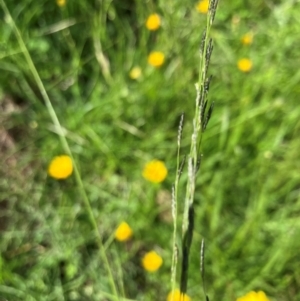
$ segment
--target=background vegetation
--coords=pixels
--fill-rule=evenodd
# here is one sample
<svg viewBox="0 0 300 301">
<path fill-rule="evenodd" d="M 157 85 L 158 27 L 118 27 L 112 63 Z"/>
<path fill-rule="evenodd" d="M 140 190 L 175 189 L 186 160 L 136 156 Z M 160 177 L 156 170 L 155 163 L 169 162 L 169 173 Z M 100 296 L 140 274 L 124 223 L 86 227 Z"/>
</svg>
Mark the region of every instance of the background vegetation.
<svg viewBox="0 0 300 301">
<path fill-rule="evenodd" d="M 69 1 L 61 7 L 54 1 L 8 0 L 6 4 L 21 33 L 65 131 L 92 206 L 117 286 L 123 287 L 127 298 L 135 300 L 165 300 L 170 288 L 170 270 L 172 250 L 172 224 L 170 220 L 170 189 L 175 177 L 177 128 L 181 111 L 187 113 L 183 133 L 182 154 L 188 153 L 195 96 L 194 84 L 198 78 L 199 47 L 206 17 L 198 12 L 193 1 Z M 209 97 L 215 101 L 215 110 L 203 139 L 203 161 L 196 194 L 196 218 L 188 293 L 194 301 L 203 299 L 199 267 L 200 240 L 205 237 L 207 246 L 206 278 L 208 294 L 211 300 L 234 300 L 250 290 L 264 290 L 272 300 L 300 300 L 300 239 L 300 170 L 299 149 L 300 115 L 299 102 L 300 82 L 299 1 L 220 1 L 212 33 L 214 48 L 210 68 L 213 77 Z M 2 9 L 0 30 L 1 154 L 0 186 L 1 216 L 0 298 L 10 300 L 114 300 L 105 268 L 99 254 L 82 199 L 73 177 L 63 181 L 57 181 L 47 176 L 47 167 L 53 157 L 64 152 L 26 60 L 7 18 Z M 155 185 L 142 178 L 143 164 L 153 159 L 164 160 L 168 169 L 168 178 L 161 184 Z M 149 273 L 141 267 L 143 253 L 155 249 L 165 261 L 156 273 Z M 114 230 L 123 219 L 129 223 L 134 233 L 130 242 L 122 243 L 113 240 Z M 167 56 L 164 65 L 158 69 L 148 65 L 147 57 L 151 50 L 160 50 Z M 145 20 L 154 11 L 162 17 L 162 27 L 151 33 L 145 26 Z M 237 67 L 238 59 L 250 58 L 253 65 L 251 72 L 243 73 Z M 135 81 L 128 76 L 134 66 L 141 66 L 142 76 Z M 248 32 L 253 32 L 253 43 L 244 46 L 240 39 Z M 179 194 L 183 200 L 186 175 L 182 177 Z"/>
</svg>

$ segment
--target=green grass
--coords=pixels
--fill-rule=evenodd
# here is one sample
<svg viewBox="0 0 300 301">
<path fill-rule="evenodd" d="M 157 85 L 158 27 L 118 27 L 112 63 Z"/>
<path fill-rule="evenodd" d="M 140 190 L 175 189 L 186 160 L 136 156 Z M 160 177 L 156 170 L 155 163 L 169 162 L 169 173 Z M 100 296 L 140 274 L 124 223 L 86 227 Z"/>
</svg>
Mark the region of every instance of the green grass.
<svg viewBox="0 0 300 301">
<path fill-rule="evenodd" d="M 170 193 L 175 178 L 177 149 L 177 129 L 181 111 L 185 113 L 181 155 L 188 154 L 196 94 L 194 85 L 198 80 L 199 50 L 202 32 L 205 26 L 205 16 L 196 12 L 194 2 L 168 1 L 149 2 L 69 1 L 65 8 L 59 8 L 54 1 L 9 0 L 6 4 L 19 30 L 66 135 L 92 209 L 120 297 L 135 300 L 165 300 L 170 289 L 173 225 L 162 218 L 162 212 L 171 213 L 170 198 L 158 206 L 157 196 L 166 190 Z M 191 251 L 188 293 L 194 300 L 203 300 L 199 255 L 202 237 L 206 239 L 206 286 L 210 300 L 233 300 L 251 290 L 263 290 L 273 300 L 299 300 L 300 274 L 298 255 L 300 246 L 299 151 L 300 110 L 299 105 L 299 3 L 292 1 L 262 1 L 250 2 L 221 0 L 211 33 L 214 45 L 209 74 L 213 75 L 208 98 L 215 102 L 215 109 L 202 141 L 203 159 L 195 194 L 195 230 Z M 0 64 L 1 122 L 0 217 L 0 300 L 116 300 L 103 259 L 99 254 L 97 242 L 83 198 L 73 176 L 61 182 L 47 177 L 47 167 L 53 157 L 65 152 L 41 95 L 39 88 L 11 26 L 1 17 L 0 36 Z M 155 158 L 165 161 L 169 173 L 163 184 L 153 185 L 141 177 L 144 163 Z M 156 249 L 164 259 L 164 264 L 156 273 L 150 274 L 143 270 L 140 263 L 143 253 Z M 114 230 L 123 219 L 130 224 L 134 232 L 133 240 L 124 244 L 112 240 Z M 159 70 L 147 65 L 147 55 L 153 49 L 166 53 L 166 62 Z M 149 32 L 144 25 L 147 15 L 157 11 L 163 18 L 162 27 L 156 32 Z M 178 186 L 178 211 L 182 212 L 187 177 L 186 168 Z M 237 60 L 248 56 L 253 62 L 253 69 L 247 74 L 238 71 Z M 137 82 L 129 78 L 129 72 L 136 64 L 142 68 L 143 75 Z M 240 41 L 242 35 L 251 30 L 254 34 L 253 44 L 244 47 Z M 109 72 L 98 63 L 100 49 L 109 62 Z M 7 109 L 13 102 L 15 106 L 10 114 Z"/>
</svg>

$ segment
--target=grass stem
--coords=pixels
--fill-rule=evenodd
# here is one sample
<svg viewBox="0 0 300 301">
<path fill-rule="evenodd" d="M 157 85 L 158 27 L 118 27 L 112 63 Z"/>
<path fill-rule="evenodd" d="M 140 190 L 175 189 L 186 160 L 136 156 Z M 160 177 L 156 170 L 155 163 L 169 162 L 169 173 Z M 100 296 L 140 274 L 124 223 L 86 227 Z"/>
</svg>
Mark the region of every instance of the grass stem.
<svg viewBox="0 0 300 301">
<path fill-rule="evenodd" d="M 71 157 L 73 162 L 75 179 L 80 191 L 82 195 L 83 201 L 89 217 L 92 226 L 97 236 L 97 241 L 101 257 L 104 263 L 105 264 L 112 290 L 115 296 L 118 296 L 117 289 L 113 277 L 110 265 L 103 245 L 101 236 L 99 232 L 97 222 L 92 209 L 89 199 L 85 190 L 81 176 L 79 170 L 75 161 L 61 125 L 47 92 L 36 68 L 19 30 L 8 9 L 4 0 L 0 0 L 1 5 L 5 14 L 6 22 L 10 25 L 14 32 L 22 52 L 24 55 L 29 68 L 37 85 L 46 106 L 48 112 L 53 123 L 57 130 L 61 144 L 63 148 L 67 155 Z"/>
</svg>

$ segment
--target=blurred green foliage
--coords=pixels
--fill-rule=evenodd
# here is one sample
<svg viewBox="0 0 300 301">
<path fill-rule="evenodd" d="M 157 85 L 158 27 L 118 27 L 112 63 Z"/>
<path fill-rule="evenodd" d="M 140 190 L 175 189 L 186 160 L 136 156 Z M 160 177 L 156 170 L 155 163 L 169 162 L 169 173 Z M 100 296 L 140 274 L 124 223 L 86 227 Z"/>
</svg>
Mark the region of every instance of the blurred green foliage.
<svg viewBox="0 0 300 301">
<path fill-rule="evenodd" d="M 137 300 L 165 300 L 170 287 L 172 225 L 169 221 L 170 201 L 169 191 L 175 178 L 177 129 L 180 113 L 186 112 L 181 154 L 188 154 L 195 98 L 194 84 L 198 78 L 199 47 L 206 17 L 196 12 L 194 1 L 77 1 L 67 0 L 66 6 L 60 7 L 54 1 L 9 0 L 6 4 L 19 29 L 66 133 L 94 211 L 117 285 L 127 298 Z M 299 92 L 300 22 L 298 1 L 220 1 L 212 34 L 214 45 L 210 73 L 213 77 L 209 98 L 215 100 L 215 110 L 203 140 L 203 165 L 198 179 L 196 217 L 188 294 L 195 300 L 203 298 L 199 268 L 200 239 L 206 238 L 206 281 L 210 300 L 233 300 L 251 290 L 264 290 L 272 300 L 299 300 L 300 270 L 298 256 L 300 245 L 300 202 L 299 185 L 300 181 L 299 138 L 300 125 Z M 62 149 L 37 86 L 12 30 L 1 10 L 0 51 L 1 132 L 12 141 L 1 146 L 0 195 L 1 217 L 0 297 L 9 300 L 113 300 L 110 288 L 74 178 L 59 182 L 47 177 L 47 166 L 52 157 L 61 153 Z M 169 171 L 168 179 L 159 186 L 145 181 L 141 175 L 144 163 L 155 158 L 165 161 Z M 158 250 L 164 260 L 164 266 L 153 275 L 142 270 L 140 259 L 145 252 L 152 249 Z M 134 236 L 131 242 L 123 244 L 112 241 L 114 230 L 123 219 L 133 227 Z M 147 65 L 147 56 L 152 49 L 165 52 L 166 62 L 159 70 Z M 145 26 L 146 17 L 155 11 L 162 17 L 162 26 L 157 32 L 149 32 Z M 237 69 L 237 61 L 244 57 L 252 59 L 253 69 L 248 74 Z M 129 73 L 133 66 L 140 66 L 143 74 L 138 80 L 131 80 Z M 253 31 L 253 43 L 247 46 L 241 43 L 242 35 Z M 185 179 L 182 175 L 180 197 L 184 199 Z M 15 106 L 11 114 L 6 110 L 12 102 Z"/>
</svg>

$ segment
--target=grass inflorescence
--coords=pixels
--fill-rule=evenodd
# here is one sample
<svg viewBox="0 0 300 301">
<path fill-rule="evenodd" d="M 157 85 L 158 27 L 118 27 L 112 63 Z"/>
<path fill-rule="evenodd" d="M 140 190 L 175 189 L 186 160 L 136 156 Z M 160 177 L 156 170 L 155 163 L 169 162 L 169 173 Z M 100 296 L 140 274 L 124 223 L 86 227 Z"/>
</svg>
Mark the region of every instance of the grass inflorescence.
<svg viewBox="0 0 300 301">
<path fill-rule="evenodd" d="M 296 238 L 300 234 L 299 213 L 299 100 L 298 35 L 300 26 L 298 2 L 292 1 L 244 2 L 220 1 L 216 12 L 217 1 L 202 0 L 191 2 L 70 1 L 0 0 L 2 16 L 0 32 L 0 300 L 31 301 L 70 300 L 168 300 L 225 300 L 287 301 L 299 299 L 299 273 L 296 267 L 300 244 Z M 174 146 L 174 135 L 178 129 L 177 150 Z"/>
<path fill-rule="evenodd" d="M 201 162 L 201 149 L 202 135 L 207 126 L 212 114 L 214 103 L 208 104 L 208 95 L 211 78 L 208 74 L 209 65 L 213 49 L 212 40 L 209 36 L 219 1 L 211 0 L 209 4 L 206 27 L 202 36 L 200 47 L 199 79 L 196 88 L 195 114 L 193 120 L 193 131 L 191 136 L 190 149 L 189 155 L 179 165 L 180 151 L 180 144 L 182 135 L 184 115 L 181 116 L 178 132 L 177 145 L 177 171 L 173 190 L 172 207 L 174 223 L 173 246 L 172 273 L 171 280 L 173 292 L 175 290 L 176 268 L 178 253 L 176 244 L 177 220 L 177 210 L 178 188 L 179 180 L 185 160 L 187 160 L 187 167 L 188 171 L 184 212 L 184 216 L 182 226 L 181 270 L 180 281 L 180 291 L 183 297 L 187 293 L 188 277 L 190 250 L 193 238 L 195 213 L 194 204 L 197 174 L 200 168 Z M 204 241 L 201 248 L 202 268 L 202 278 L 204 281 Z"/>
</svg>

